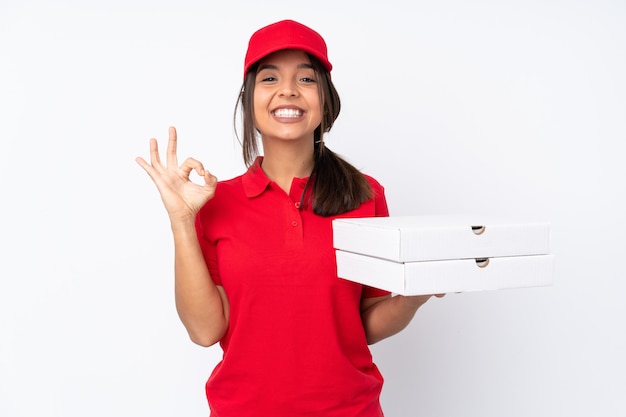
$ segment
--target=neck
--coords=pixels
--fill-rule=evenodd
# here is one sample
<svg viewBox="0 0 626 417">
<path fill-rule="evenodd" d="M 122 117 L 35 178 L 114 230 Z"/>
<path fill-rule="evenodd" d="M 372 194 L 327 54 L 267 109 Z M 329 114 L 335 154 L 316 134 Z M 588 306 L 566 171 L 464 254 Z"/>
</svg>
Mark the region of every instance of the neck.
<svg viewBox="0 0 626 417">
<path fill-rule="evenodd" d="M 262 164 L 262 168 L 268 178 L 275 182 L 284 190 L 288 193 L 290 189 L 293 178 L 304 178 L 311 174 L 314 164 L 314 150 L 312 140 L 308 146 L 302 146 L 296 143 L 282 143 L 281 146 L 273 146 L 264 142 L 263 146 L 264 156 Z"/>
</svg>

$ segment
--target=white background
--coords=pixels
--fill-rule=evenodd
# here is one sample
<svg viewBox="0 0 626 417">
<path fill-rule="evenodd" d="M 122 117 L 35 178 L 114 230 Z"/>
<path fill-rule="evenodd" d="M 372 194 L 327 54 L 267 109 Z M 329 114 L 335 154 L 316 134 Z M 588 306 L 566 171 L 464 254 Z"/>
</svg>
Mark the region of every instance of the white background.
<svg viewBox="0 0 626 417">
<path fill-rule="evenodd" d="M 247 40 L 256 28 L 289 17 L 316 28 L 328 41 L 334 80 L 342 98 L 342 113 L 326 143 L 385 185 L 392 215 L 473 212 L 551 221 L 552 249 L 557 258 L 553 287 L 449 295 L 426 303 L 406 331 L 371 348 L 386 379 L 382 400 L 387 416 L 626 416 L 625 276 L 624 271 L 626 193 L 623 143 L 626 138 L 626 4 L 621 1 L 598 0 L 492 1 L 317 1 L 313 2 L 207 1 L 64 1 L 0 0 L 0 391 L 0 416 L 207 416 L 203 384 L 220 357 L 220 347 L 200 348 L 191 343 L 177 317 L 173 303 L 172 244 L 167 219 L 155 187 L 133 158 L 147 155 L 150 136 L 165 141 L 170 124 L 178 127 L 181 157 L 196 156 L 222 180 L 244 171 L 232 121 Z"/>
</svg>

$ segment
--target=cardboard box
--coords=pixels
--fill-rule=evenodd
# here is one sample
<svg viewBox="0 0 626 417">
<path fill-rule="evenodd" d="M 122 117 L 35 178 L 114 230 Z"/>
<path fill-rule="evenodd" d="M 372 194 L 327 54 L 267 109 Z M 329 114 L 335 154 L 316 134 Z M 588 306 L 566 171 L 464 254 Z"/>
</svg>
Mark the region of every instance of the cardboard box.
<svg viewBox="0 0 626 417">
<path fill-rule="evenodd" d="M 509 256 L 549 254 L 549 224 L 544 222 L 522 222 L 499 218 L 471 215 L 432 215 L 428 216 L 406 216 L 363 218 L 342 218 L 333 220 L 333 230 L 334 248 L 400 262 L 441 260 Z"/>
<path fill-rule="evenodd" d="M 468 215 L 449 216 L 402 216 L 378 218 L 337 219 L 333 221 L 334 239 L 339 277 L 404 295 L 413 295 L 490 290 L 551 285 L 554 265 L 554 256 L 549 253 L 549 224 L 544 222 L 524 222 Z"/>
<path fill-rule="evenodd" d="M 336 250 L 338 273 L 338 277 L 404 295 L 417 295 L 506 289 L 526 287 L 547 286 L 552 284 L 554 255 L 543 255 L 471 259 L 409 262 L 403 263 Z"/>
</svg>

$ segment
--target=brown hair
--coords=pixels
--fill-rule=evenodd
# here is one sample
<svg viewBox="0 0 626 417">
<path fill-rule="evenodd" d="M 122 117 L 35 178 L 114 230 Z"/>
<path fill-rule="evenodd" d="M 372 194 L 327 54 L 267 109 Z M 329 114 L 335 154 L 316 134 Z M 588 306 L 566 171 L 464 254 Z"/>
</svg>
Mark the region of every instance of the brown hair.
<svg viewBox="0 0 626 417">
<path fill-rule="evenodd" d="M 330 150 L 324 143 L 323 135 L 331 129 L 340 112 L 340 98 L 333 84 L 329 74 L 321 63 L 314 57 L 308 54 L 319 80 L 318 87 L 323 116 L 321 123 L 314 131 L 314 167 L 307 183 L 301 199 L 301 208 L 312 203 L 312 208 L 315 213 L 322 216 L 332 216 L 356 209 L 364 202 L 372 198 L 373 194 L 370 184 L 360 171 L 341 157 Z M 255 127 L 253 97 L 257 65 L 253 65 L 247 73 L 235 107 L 234 124 L 237 133 L 237 111 L 241 105 L 243 133 L 243 141 L 237 136 L 242 146 L 243 158 L 246 166 L 250 166 L 258 154 L 258 133 Z M 304 197 L 311 187 L 310 201 L 304 201 Z"/>
</svg>

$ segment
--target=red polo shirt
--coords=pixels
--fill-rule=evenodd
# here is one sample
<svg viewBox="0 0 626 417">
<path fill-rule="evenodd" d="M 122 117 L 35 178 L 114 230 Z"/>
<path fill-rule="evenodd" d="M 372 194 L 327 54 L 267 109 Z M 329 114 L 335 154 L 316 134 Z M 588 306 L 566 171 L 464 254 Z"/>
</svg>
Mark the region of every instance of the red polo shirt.
<svg viewBox="0 0 626 417">
<path fill-rule="evenodd" d="M 224 287 L 230 304 L 230 318 L 228 330 L 221 342 L 223 357 L 207 381 L 206 392 L 213 417 L 381 417 L 379 399 L 383 379 L 374 363 L 366 340 L 359 309 L 361 298 L 385 295 L 389 293 L 338 278 L 332 239 L 332 217 L 317 216 L 308 208 L 300 210 L 299 201 L 307 179 L 294 178 L 289 195 L 262 172 L 259 157 L 244 175 L 218 183 L 216 194 L 200 211 L 197 218 L 197 229 L 201 247 L 215 283 Z M 388 216 L 383 187 L 372 178 L 367 177 L 376 196 L 355 210 L 336 217 Z"/>
</svg>

